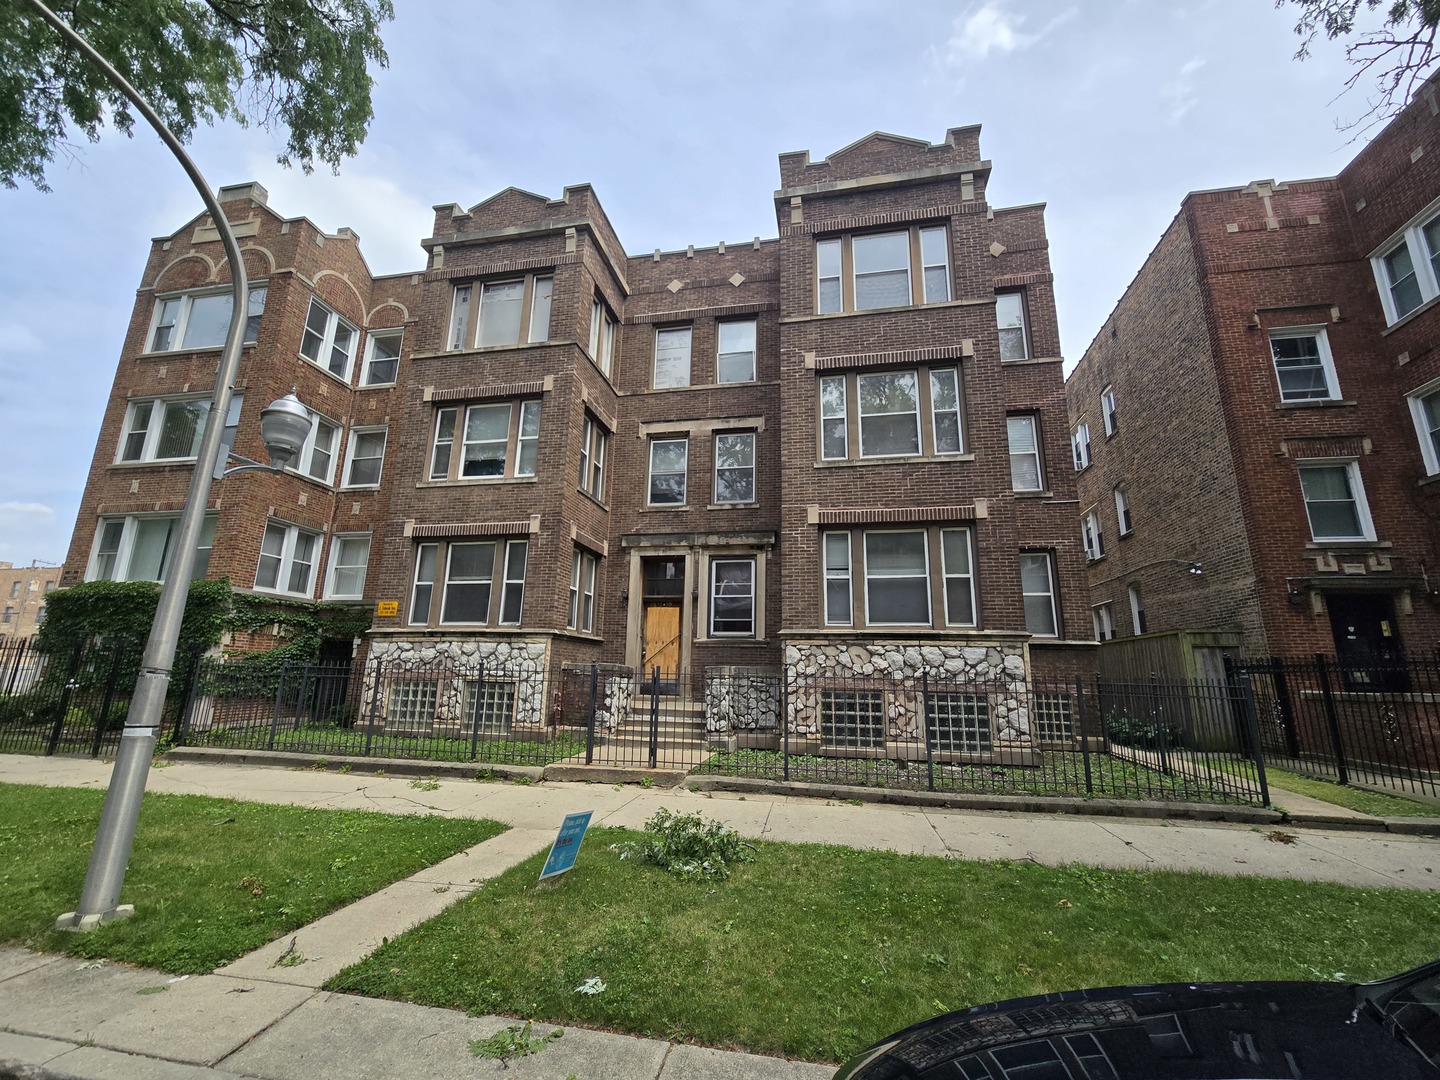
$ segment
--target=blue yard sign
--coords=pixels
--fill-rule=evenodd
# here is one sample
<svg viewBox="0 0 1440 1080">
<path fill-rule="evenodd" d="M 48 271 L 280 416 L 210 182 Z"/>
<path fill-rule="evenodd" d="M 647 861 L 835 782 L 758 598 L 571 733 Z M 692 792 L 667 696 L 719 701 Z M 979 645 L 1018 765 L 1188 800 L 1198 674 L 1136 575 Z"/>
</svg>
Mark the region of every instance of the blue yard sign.
<svg viewBox="0 0 1440 1080">
<path fill-rule="evenodd" d="M 564 819 L 540 876 L 540 881 L 557 876 L 571 869 L 574 864 L 586 831 L 594 811 L 586 812 L 569 814 Z"/>
</svg>

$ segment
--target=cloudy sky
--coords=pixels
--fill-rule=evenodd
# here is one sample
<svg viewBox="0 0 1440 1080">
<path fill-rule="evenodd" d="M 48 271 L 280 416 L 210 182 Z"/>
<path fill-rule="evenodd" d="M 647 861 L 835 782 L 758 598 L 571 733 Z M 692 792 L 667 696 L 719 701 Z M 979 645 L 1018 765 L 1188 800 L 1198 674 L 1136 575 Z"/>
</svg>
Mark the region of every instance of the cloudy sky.
<svg viewBox="0 0 1440 1080">
<path fill-rule="evenodd" d="M 939 142 L 948 127 L 980 122 L 983 154 L 994 164 L 989 197 L 997 205 L 1045 202 L 1065 356 L 1077 360 L 1189 190 L 1334 174 L 1359 148 L 1339 125 L 1366 110 L 1358 95 L 1335 99 L 1347 70 L 1337 47 L 1325 43 L 1304 63 L 1295 62 L 1294 9 L 1275 10 L 1270 0 L 906 0 L 694 0 L 674 2 L 403 0 L 385 35 L 391 66 L 376 75 L 374 123 L 361 153 L 336 176 L 282 170 L 273 163 L 281 139 L 230 125 L 200 132 L 191 150 L 212 185 L 259 179 L 279 213 L 357 230 L 373 271 L 419 270 L 435 203 L 472 205 L 509 184 L 554 197 L 568 184 L 592 182 L 630 253 L 773 236 L 778 153 L 808 148 L 817 160 L 876 129 Z M 63 560 L 150 238 L 176 230 L 201 207 L 182 173 L 152 135 L 140 130 L 133 140 L 111 135 L 51 169 L 52 194 L 0 189 L 0 561 Z"/>
</svg>

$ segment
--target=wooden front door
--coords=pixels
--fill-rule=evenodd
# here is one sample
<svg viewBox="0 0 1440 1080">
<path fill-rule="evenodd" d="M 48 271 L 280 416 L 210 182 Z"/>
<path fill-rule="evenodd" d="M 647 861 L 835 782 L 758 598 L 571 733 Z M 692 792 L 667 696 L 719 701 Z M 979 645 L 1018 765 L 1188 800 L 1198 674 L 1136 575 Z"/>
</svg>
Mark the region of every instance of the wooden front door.
<svg viewBox="0 0 1440 1080">
<path fill-rule="evenodd" d="M 647 602 L 645 608 L 642 667 L 647 679 L 657 666 L 661 672 L 662 682 L 674 682 L 678 674 L 681 655 L 681 605 L 674 603 Z"/>
</svg>

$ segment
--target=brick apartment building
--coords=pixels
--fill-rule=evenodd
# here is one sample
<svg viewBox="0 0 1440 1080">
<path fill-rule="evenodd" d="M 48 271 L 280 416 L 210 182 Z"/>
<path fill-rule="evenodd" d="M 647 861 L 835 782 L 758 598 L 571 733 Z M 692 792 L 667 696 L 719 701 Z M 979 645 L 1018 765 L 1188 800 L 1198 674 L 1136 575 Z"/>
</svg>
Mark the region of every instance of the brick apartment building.
<svg viewBox="0 0 1440 1080">
<path fill-rule="evenodd" d="M 58 585 L 61 579 L 62 568 L 35 562 L 25 567 L 15 567 L 9 562 L 0 562 L 0 640 L 25 638 L 34 634 L 45 617 L 46 598 Z"/>
<path fill-rule="evenodd" d="M 1231 630 L 1249 655 L 1428 656 L 1440 643 L 1440 549 L 1436 530 L 1440 476 L 1440 112 L 1433 80 L 1337 177 L 1192 192 L 1066 383 L 1096 637 L 1194 629 Z"/>
<path fill-rule="evenodd" d="M 318 418 L 309 444 L 287 473 L 238 476 L 215 486 L 200 564 L 206 576 L 279 597 L 363 602 L 376 612 L 365 647 L 376 656 L 485 656 L 488 670 L 514 679 L 523 720 L 534 672 L 557 664 L 592 661 L 679 673 L 745 667 L 855 670 L 896 655 L 905 668 L 1025 674 L 1073 670 L 1091 637 L 1072 472 L 1067 465 L 1065 399 L 1042 206 L 991 207 L 977 126 L 952 129 L 938 145 L 876 133 L 816 163 L 804 152 L 781 156 L 776 238 L 628 256 L 589 185 L 569 187 L 555 200 L 510 188 L 472 207 L 438 206 L 422 270 L 388 277 L 369 273 L 356 236 L 276 214 L 258 184 L 222 189 L 252 280 L 249 332 L 237 384 L 237 453 L 260 459 L 257 411 L 293 387 Z M 227 273 L 214 225 L 203 216 L 153 243 L 97 444 L 64 579 L 158 579 L 163 573 L 207 407 L 228 312 Z"/>
</svg>

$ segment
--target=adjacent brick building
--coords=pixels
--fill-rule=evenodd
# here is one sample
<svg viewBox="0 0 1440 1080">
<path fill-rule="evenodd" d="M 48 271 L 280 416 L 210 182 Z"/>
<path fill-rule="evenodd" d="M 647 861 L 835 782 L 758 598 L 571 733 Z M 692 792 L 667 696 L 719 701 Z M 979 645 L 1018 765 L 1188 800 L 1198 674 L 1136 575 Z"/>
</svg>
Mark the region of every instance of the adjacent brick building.
<svg viewBox="0 0 1440 1080">
<path fill-rule="evenodd" d="M 9 562 L 0 562 L 0 639 L 16 639 L 29 637 L 35 633 L 44 619 L 48 594 L 56 588 L 61 578 L 62 568 L 35 562 L 25 567 L 15 567 Z"/>
<path fill-rule="evenodd" d="M 536 670 L 588 661 L 670 672 L 674 691 L 698 694 L 704 672 L 748 667 L 831 669 L 896 655 L 908 672 L 984 667 L 1022 682 L 1030 670 L 1073 671 L 1091 636 L 1066 439 L 1065 399 L 1042 206 L 991 207 L 977 127 L 951 129 L 938 145 L 877 133 L 816 163 L 805 153 L 782 155 L 776 238 L 628 256 L 590 186 L 569 187 L 555 200 L 510 188 L 474 206 L 440 205 L 417 273 L 372 277 L 354 236 L 276 214 L 257 184 L 222 191 L 254 284 L 251 328 L 240 371 L 237 452 L 259 459 L 257 411 L 293 386 L 321 421 L 294 469 L 218 483 L 206 575 L 279 596 L 364 602 L 376 612 L 366 646 L 376 656 L 485 656 L 489 675 L 512 679 L 522 720 Z M 204 216 L 154 243 L 101 431 L 65 578 L 158 578 L 185 489 L 223 335 L 228 275 L 213 226 Z M 1027 740 L 1023 720 L 998 736 Z"/>
<path fill-rule="evenodd" d="M 1191 193 L 1066 383 L 1096 636 L 1101 637 L 1191 629 L 1233 630 L 1250 654 L 1373 656 L 1429 655 L 1440 642 L 1436 517 L 1440 492 L 1440 313 L 1440 114 L 1434 81 L 1336 177 Z"/>
</svg>

